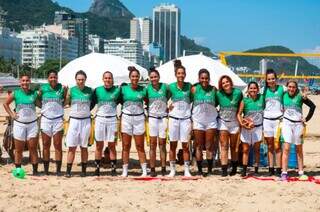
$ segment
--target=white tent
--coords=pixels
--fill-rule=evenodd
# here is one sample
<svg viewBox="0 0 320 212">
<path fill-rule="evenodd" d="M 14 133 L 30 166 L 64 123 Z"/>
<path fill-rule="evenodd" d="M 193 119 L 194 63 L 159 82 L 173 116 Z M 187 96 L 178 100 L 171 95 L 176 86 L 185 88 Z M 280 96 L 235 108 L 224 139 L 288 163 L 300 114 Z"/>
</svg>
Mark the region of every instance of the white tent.
<svg viewBox="0 0 320 212">
<path fill-rule="evenodd" d="M 216 60 L 206 56 L 200 54 L 196 55 L 185 56 L 178 58 L 182 63 L 182 64 L 186 69 L 186 77 L 185 81 L 188 82 L 194 83 L 198 82 L 198 71 L 203 68 L 207 69 L 210 73 L 211 80 L 211 84 L 217 87 L 219 78 L 223 75 L 228 75 L 232 79 L 235 86 L 237 87 L 244 88 L 247 84 L 239 78 L 232 70 L 223 64 L 222 64 L 220 60 Z M 169 83 L 175 82 L 176 80 L 174 72 L 174 59 L 164 64 L 157 69 L 160 73 L 162 82 Z"/>
<path fill-rule="evenodd" d="M 129 76 L 128 66 L 135 66 L 140 72 L 141 76 L 145 79 L 147 78 L 147 70 L 144 68 L 130 61 L 120 57 L 106 54 L 94 53 L 90 53 L 90 54 L 80 57 L 70 62 L 60 70 L 59 75 L 59 82 L 70 87 L 75 85 L 75 75 L 78 70 L 83 70 L 87 75 L 86 85 L 95 88 L 103 84 L 102 79 L 102 75 L 105 71 L 109 71 L 113 73 L 114 79 L 114 84 L 118 85 L 124 82 L 129 82 Z"/>
</svg>

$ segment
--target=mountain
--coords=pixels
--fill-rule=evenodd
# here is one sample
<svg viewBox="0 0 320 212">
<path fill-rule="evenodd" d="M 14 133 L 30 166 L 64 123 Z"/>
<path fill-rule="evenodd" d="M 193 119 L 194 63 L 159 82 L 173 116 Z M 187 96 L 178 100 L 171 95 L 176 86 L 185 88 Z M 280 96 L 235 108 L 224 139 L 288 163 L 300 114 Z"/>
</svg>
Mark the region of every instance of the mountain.
<svg viewBox="0 0 320 212">
<path fill-rule="evenodd" d="M 309 61 L 302 57 L 272 57 L 250 56 L 227 56 L 226 59 L 229 66 L 236 67 L 248 67 L 251 71 L 255 70 L 259 70 L 259 62 L 264 58 L 268 60 L 268 67 L 272 68 L 280 73 L 284 73 L 292 75 L 294 74 L 296 63 L 298 60 L 298 70 L 303 72 L 306 75 L 313 75 L 317 72 L 319 74 L 320 68 L 310 63 Z M 244 52 L 269 53 L 294 53 L 293 51 L 285 47 L 281 46 L 267 46 L 262 48 L 252 49 Z"/>
<path fill-rule="evenodd" d="M 106 39 L 111 39 L 117 37 L 129 38 L 130 34 L 130 19 L 135 16 L 118 0 L 94 0 L 88 12 L 82 13 L 78 13 L 68 8 L 60 6 L 58 3 L 50 0 L 0 0 L 0 7 L 7 12 L 6 21 L 6 26 L 13 29 L 18 32 L 19 32 L 25 27 L 39 26 L 43 24 L 52 24 L 54 19 L 54 11 L 64 10 L 80 18 L 87 18 L 89 21 L 89 34 L 96 34 Z M 181 49 L 187 49 L 193 51 L 199 51 L 208 52 L 208 55 L 211 55 L 210 49 L 196 44 L 194 41 L 182 35 L 181 40 L 182 44 Z"/>
<path fill-rule="evenodd" d="M 92 14 L 95 14 L 101 17 L 114 18 L 123 17 L 127 17 L 131 18 L 135 16 L 119 1 L 117 0 L 94 0 L 89 10 Z"/>
</svg>

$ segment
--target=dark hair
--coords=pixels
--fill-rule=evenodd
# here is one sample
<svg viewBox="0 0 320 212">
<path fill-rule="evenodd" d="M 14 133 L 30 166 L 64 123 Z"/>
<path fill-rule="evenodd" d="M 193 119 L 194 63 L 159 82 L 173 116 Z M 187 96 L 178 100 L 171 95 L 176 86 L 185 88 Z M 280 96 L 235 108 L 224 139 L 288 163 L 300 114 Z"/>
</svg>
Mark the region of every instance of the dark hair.
<svg viewBox="0 0 320 212">
<path fill-rule="evenodd" d="M 86 74 L 83 70 L 80 70 L 76 72 L 75 77 L 75 79 L 78 75 L 82 75 L 86 78 L 84 79 L 87 79 L 87 75 Z"/>
<path fill-rule="evenodd" d="M 20 73 L 20 79 L 25 76 L 28 76 L 26 77 L 31 78 L 29 73 L 25 71 L 21 72 Z"/>
<path fill-rule="evenodd" d="M 113 76 L 112 72 L 109 71 L 105 71 L 103 74 L 103 78 L 105 74 L 110 74 L 113 80 Z"/>
<path fill-rule="evenodd" d="M 181 60 L 176 60 L 178 59 L 174 60 L 174 69 L 175 73 L 176 73 L 178 69 L 183 69 L 185 73 L 186 71 L 186 70 L 184 66 L 182 64 Z"/>
<path fill-rule="evenodd" d="M 202 74 L 207 74 L 210 80 L 210 74 L 208 70 L 206 69 L 200 69 L 198 73 L 198 75 L 199 79 Z"/>
<path fill-rule="evenodd" d="M 296 94 L 300 92 L 300 90 L 298 86 L 298 82 L 294 80 L 290 79 L 292 80 L 288 80 L 286 84 L 287 88 L 290 83 L 294 83 L 295 84 L 297 89 L 295 94 Z"/>
<path fill-rule="evenodd" d="M 130 66 L 128 67 L 129 73 L 129 77 L 130 77 L 132 73 L 136 71 L 140 77 L 140 73 L 139 70 L 137 70 L 134 66 Z"/>
<path fill-rule="evenodd" d="M 148 73 L 150 77 L 151 73 L 156 73 L 160 78 L 160 75 L 158 69 L 157 71 L 155 67 L 151 67 L 150 66 L 149 71 Z"/>
<path fill-rule="evenodd" d="M 222 85 L 222 81 L 223 79 L 227 79 L 230 83 L 233 88 L 233 82 L 231 78 L 227 75 L 224 75 L 220 77 L 218 84 L 219 90 L 223 90 Z"/>
<path fill-rule="evenodd" d="M 47 77 L 49 77 L 51 73 L 52 74 L 53 72 L 53 74 L 58 75 L 58 72 L 56 70 L 52 69 L 50 69 L 47 73 Z"/>
<path fill-rule="evenodd" d="M 267 75 L 271 74 L 275 74 L 274 75 L 277 80 L 277 75 L 275 71 L 273 70 L 275 69 L 267 69 L 265 75 L 267 78 Z"/>
<path fill-rule="evenodd" d="M 248 84 L 247 88 L 249 89 L 249 88 L 252 84 L 256 85 L 256 86 L 259 90 L 259 86 L 257 82 L 255 81 L 250 81 Z"/>
</svg>

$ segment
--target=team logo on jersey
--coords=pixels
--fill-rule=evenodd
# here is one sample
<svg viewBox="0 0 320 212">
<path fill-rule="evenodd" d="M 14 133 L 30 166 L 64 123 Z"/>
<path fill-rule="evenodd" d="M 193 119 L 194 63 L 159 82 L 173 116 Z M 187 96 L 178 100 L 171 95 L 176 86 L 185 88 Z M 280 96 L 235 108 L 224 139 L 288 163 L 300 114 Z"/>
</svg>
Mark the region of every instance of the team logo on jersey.
<svg viewBox="0 0 320 212">
<path fill-rule="evenodd" d="M 162 96 L 163 92 L 162 90 L 161 90 L 159 90 L 159 94 L 161 94 Z"/>
</svg>

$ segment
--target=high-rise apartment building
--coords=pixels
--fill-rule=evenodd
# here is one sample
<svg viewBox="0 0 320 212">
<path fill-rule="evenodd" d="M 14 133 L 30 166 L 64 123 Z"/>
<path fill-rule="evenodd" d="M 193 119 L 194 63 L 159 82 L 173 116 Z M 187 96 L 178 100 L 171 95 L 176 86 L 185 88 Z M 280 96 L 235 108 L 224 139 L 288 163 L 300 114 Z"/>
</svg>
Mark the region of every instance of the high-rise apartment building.
<svg viewBox="0 0 320 212">
<path fill-rule="evenodd" d="M 180 33 L 181 29 L 180 25 L 181 15 L 180 9 L 174 5 L 170 5 L 165 4 L 158 6 L 153 9 L 153 42 L 157 43 L 161 45 L 163 49 L 163 58 L 164 62 L 171 60 L 180 56 Z"/>
<path fill-rule="evenodd" d="M 149 18 L 133 18 L 130 22 L 130 39 L 136 40 L 141 42 L 143 46 L 144 47 L 148 46 L 152 41 L 152 20 Z"/>
</svg>

